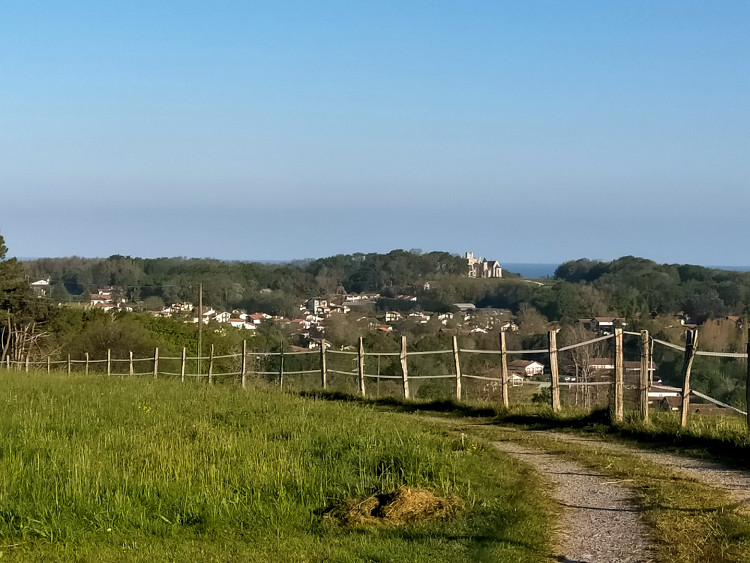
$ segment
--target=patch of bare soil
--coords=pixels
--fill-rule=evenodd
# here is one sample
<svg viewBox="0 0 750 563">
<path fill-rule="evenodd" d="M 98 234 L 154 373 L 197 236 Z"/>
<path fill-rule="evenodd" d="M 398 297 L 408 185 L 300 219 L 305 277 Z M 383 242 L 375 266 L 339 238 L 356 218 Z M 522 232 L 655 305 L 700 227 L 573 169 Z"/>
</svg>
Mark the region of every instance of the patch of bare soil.
<svg viewBox="0 0 750 563">
<path fill-rule="evenodd" d="M 402 486 L 390 493 L 380 493 L 372 495 L 364 499 L 350 499 L 331 509 L 326 514 L 326 518 L 342 526 L 351 528 L 375 525 L 385 525 L 398 526 L 420 521 L 424 521 L 447 518 L 464 508 L 463 500 L 453 497 L 439 497 L 427 490 Z"/>
</svg>

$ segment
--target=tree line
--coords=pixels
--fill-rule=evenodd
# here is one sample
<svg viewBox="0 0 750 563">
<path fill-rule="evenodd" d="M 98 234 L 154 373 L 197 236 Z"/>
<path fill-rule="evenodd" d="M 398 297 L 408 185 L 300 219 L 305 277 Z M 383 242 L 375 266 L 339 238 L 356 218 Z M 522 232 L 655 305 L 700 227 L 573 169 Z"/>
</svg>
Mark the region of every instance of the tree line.
<svg viewBox="0 0 750 563">
<path fill-rule="evenodd" d="M 22 262 L 6 257 L 7 250 L 0 236 L 0 342 L 3 354 L 22 359 L 30 350 L 51 356 L 62 351 L 100 353 L 108 348 L 148 356 L 157 345 L 167 353 L 176 353 L 184 346 L 194 353 L 196 326 L 176 319 L 155 319 L 147 315 L 107 314 L 86 308 L 57 306 L 68 303 L 88 303 L 90 294 L 103 286 L 121 287 L 124 298 L 137 310 L 153 310 L 179 301 L 197 302 L 198 285 L 203 284 L 204 304 L 221 309 L 268 313 L 293 318 L 306 298 L 340 293 L 379 292 L 382 299 L 365 314 L 375 317 L 387 310 L 445 312 L 458 312 L 457 303 L 472 303 L 479 309 L 506 309 L 521 329 L 509 337 L 517 348 L 542 347 L 551 322 L 560 327 L 574 326 L 578 319 L 612 315 L 626 319 L 631 329 L 647 328 L 655 336 L 678 343 L 684 330 L 674 315 L 681 311 L 689 322 L 702 324 L 703 344 L 719 351 L 740 351 L 745 344 L 739 324 L 725 320 L 730 316 L 746 318 L 750 304 L 750 273 L 712 269 L 693 265 L 662 264 L 629 255 L 609 262 L 581 259 L 560 264 L 553 279 L 534 281 L 511 275 L 501 279 L 468 279 L 466 259 L 450 253 L 395 250 L 388 253 L 344 254 L 318 259 L 275 264 L 177 257 L 149 259 L 117 255 L 102 259 L 73 257 L 51 258 Z M 367 336 L 374 346 L 396 347 L 399 334 L 407 334 L 415 345 L 441 334 L 459 333 L 465 347 L 494 347 L 498 334 L 465 334 L 456 320 L 444 325 L 433 319 L 426 324 L 407 320 L 395 324 L 395 334 L 370 335 L 371 327 L 348 316 L 327 321 L 329 337 L 341 346 L 352 345 L 358 336 Z M 729 362 L 705 360 L 706 368 L 697 372 L 721 397 L 736 397 L 741 393 L 741 370 Z M 205 346 L 215 345 L 218 353 L 235 352 L 246 335 L 220 326 L 206 332 Z M 273 350 L 296 343 L 292 336 L 268 322 L 253 339 L 257 349 Z M 49 278 L 52 292 L 48 299 L 38 299 L 29 288 L 29 281 Z M 664 373 L 679 370 L 679 357 L 663 359 Z M 402 293 L 417 296 L 417 302 L 397 299 Z"/>
</svg>

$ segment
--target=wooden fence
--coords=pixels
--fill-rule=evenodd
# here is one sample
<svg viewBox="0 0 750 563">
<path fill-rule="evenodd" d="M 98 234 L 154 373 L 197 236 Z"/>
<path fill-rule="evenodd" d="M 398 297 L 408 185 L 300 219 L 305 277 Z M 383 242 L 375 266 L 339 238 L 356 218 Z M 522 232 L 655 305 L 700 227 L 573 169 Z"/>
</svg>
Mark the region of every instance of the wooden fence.
<svg viewBox="0 0 750 563">
<path fill-rule="evenodd" d="M 464 379 L 486 380 L 499 387 L 499 401 L 506 407 L 510 405 L 508 355 L 542 355 L 549 361 L 550 383 L 524 382 L 539 386 L 549 386 L 551 407 L 556 413 L 561 409 L 560 387 L 609 385 L 609 404 L 614 421 L 622 421 L 624 408 L 624 336 L 639 337 L 640 363 L 640 378 L 638 386 L 638 410 L 642 420 L 649 421 L 649 393 L 652 383 L 649 376 L 654 346 L 658 345 L 683 352 L 681 408 L 681 425 L 686 426 L 691 393 L 714 404 L 734 410 L 746 416 L 750 428 L 750 414 L 690 389 L 690 376 L 695 356 L 706 356 L 747 359 L 750 352 L 750 330 L 747 353 L 722 353 L 697 350 L 698 329 L 687 331 L 685 347 L 649 337 L 648 331 L 628 332 L 618 328 L 612 334 L 558 348 L 556 331 L 548 331 L 547 347 L 543 349 L 507 350 L 505 333 L 501 331 L 499 346 L 497 350 L 461 349 L 454 335 L 451 349 L 407 352 L 407 339 L 402 335 L 400 352 L 366 352 L 361 336 L 356 351 L 328 349 L 329 344 L 323 339 L 318 350 L 294 351 L 264 352 L 247 350 L 247 341 L 243 342 L 241 353 L 216 356 L 212 345 L 208 357 L 188 357 L 184 347 L 180 357 L 160 357 L 158 347 L 151 358 L 134 358 L 131 351 L 127 359 L 112 358 L 108 349 L 106 359 L 92 360 L 86 352 L 84 359 L 51 360 L 48 356 L 46 362 L 14 361 L 6 357 L 6 369 L 29 370 L 30 368 L 63 371 L 71 375 L 74 365 L 81 366 L 87 375 L 91 366 L 106 364 L 106 375 L 151 376 L 156 379 L 160 376 L 179 377 L 183 383 L 188 378 L 204 378 L 212 385 L 217 377 L 237 377 L 243 387 L 247 387 L 249 375 L 272 376 L 283 387 L 285 377 L 319 374 L 321 389 L 328 390 L 328 375 L 333 374 L 355 377 L 359 394 L 367 396 L 368 380 L 400 380 L 404 399 L 411 398 L 409 381 L 429 379 L 450 379 L 454 381 L 456 400 L 462 400 Z M 610 339 L 614 339 L 614 368 L 612 381 L 581 382 L 577 381 L 559 381 L 559 355 L 564 352 Z M 409 358 L 418 355 L 450 355 L 453 373 L 438 375 L 424 375 L 409 372 Z M 490 377 L 463 372 L 461 364 L 461 355 L 479 354 L 495 356 L 500 372 L 500 377 Z M 398 357 L 400 375 L 365 373 L 365 357 Z M 317 355 L 319 359 L 316 369 L 284 371 L 284 359 L 300 355 Z M 278 358 L 278 371 L 256 371 L 248 367 L 248 355 L 258 357 L 269 356 Z M 358 367 L 350 372 L 329 367 L 329 357 L 338 356 L 352 356 Z M 239 360 L 239 371 L 215 372 L 215 362 L 225 359 Z M 179 372 L 170 372 L 160 369 L 160 361 L 179 361 Z M 127 363 L 127 373 L 115 373 L 114 366 Z M 197 373 L 188 373 L 186 369 L 189 362 L 194 362 L 198 366 Z M 747 373 L 747 400 L 750 405 L 750 364 Z M 203 373 L 200 366 L 202 361 L 208 361 L 207 371 Z M 145 371 L 135 368 L 145 363 L 150 369 Z"/>
</svg>

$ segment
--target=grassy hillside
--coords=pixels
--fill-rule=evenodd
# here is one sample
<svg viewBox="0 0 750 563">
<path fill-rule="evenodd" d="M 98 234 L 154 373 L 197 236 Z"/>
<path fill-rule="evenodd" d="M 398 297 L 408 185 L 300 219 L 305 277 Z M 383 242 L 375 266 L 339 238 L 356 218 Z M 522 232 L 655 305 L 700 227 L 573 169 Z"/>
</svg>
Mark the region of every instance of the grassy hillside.
<svg viewBox="0 0 750 563">
<path fill-rule="evenodd" d="M 541 561 L 547 553 L 547 527 L 551 510 L 526 472 L 512 461 L 461 437 L 448 436 L 396 413 L 381 413 L 367 407 L 305 399 L 267 389 L 250 390 L 137 379 L 9 373 L 0 370 L 0 553 L 6 560 L 99 561 L 151 561 L 155 560 L 248 561 Z M 403 526 L 375 526 L 345 529 L 323 514 L 344 501 L 392 491 L 400 486 L 420 487 L 442 497 L 462 499 L 463 510 L 448 520 L 421 521 Z"/>
</svg>

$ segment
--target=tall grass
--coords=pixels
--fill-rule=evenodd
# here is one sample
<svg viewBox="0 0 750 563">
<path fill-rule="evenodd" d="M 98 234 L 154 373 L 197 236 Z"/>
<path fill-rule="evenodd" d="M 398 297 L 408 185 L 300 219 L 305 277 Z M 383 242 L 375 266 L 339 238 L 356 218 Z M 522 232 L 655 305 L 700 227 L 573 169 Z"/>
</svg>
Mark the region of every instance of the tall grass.
<svg viewBox="0 0 750 563">
<path fill-rule="evenodd" d="M 247 392 L 233 387 L 97 376 L 0 373 L 0 537 L 6 554 L 21 560 L 127 560 L 182 559 L 268 561 L 475 560 L 489 554 L 497 560 L 539 560 L 545 552 L 548 509 L 526 478 L 524 468 L 475 444 L 443 436 L 396 413 L 375 412 L 372 408 L 303 398 L 260 387 Z M 393 489 L 401 485 L 428 488 L 437 494 L 458 496 L 468 502 L 467 512 L 450 521 L 419 524 L 404 529 L 386 528 L 354 533 L 339 529 L 321 517 L 325 509 L 345 499 Z"/>
</svg>

